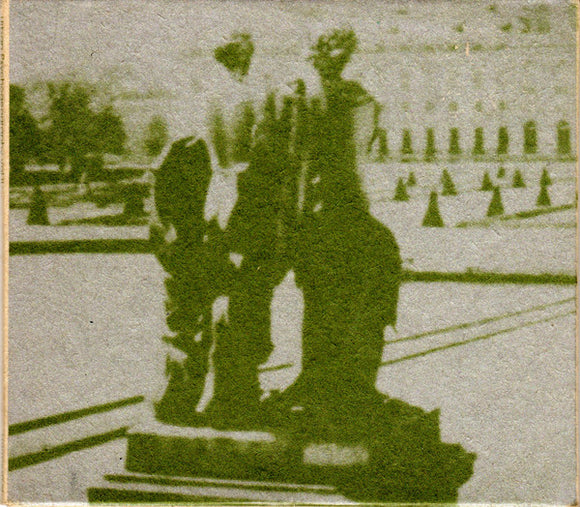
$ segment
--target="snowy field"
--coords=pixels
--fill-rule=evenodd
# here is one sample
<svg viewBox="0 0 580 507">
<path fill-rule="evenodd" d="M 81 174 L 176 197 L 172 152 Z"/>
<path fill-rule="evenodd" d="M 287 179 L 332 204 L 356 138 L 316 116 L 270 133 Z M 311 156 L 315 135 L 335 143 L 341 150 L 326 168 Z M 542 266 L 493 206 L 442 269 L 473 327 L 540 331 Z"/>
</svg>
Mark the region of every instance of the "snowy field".
<svg viewBox="0 0 580 507">
<path fill-rule="evenodd" d="M 444 283 L 406 283 L 402 288 L 397 331 L 386 333 L 385 359 L 376 383 L 381 391 L 427 410 L 441 409 L 442 440 L 461 443 L 468 451 L 477 452 L 474 476 L 460 489 L 460 502 L 527 502 L 572 503 L 574 496 L 574 350 L 575 344 L 574 287 L 549 285 L 487 285 Z M 10 258 L 10 423 L 18 422 L 140 394 L 157 397 L 163 386 L 164 351 L 159 339 L 165 332 L 163 272 L 152 255 L 65 255 L 17 256 Z M 113 470 L 124 455 L 123 440 L 92 449 L 74 453 L 57 460 L 11 472 L 12 498 L 29 501 L 34 487 L 43 500 L 64 501 L 84 500 L 85 489 Z M 300 344 L 297 329 L 276 325 L 273 330 L 277 346 L 267 366 L 291 363 L 296 366 L 263 373 L 262 381 L 264 389 L 280 389 L 289 384 L 299 371 Z M 288 277 L 273 305 L 275 318 L 300 317 L 300 300 Z"/>
</svg>

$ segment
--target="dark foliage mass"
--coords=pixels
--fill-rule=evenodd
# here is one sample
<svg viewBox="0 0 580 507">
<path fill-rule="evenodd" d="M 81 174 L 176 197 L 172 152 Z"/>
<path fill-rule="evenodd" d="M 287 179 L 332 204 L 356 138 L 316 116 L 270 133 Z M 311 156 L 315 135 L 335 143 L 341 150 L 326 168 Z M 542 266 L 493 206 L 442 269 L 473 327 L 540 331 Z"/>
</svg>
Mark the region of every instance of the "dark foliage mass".
<svg viewBox="0 0 580 507">
<path fill-rule="evenodd" d="M 214 54 L 215 59 L 220 63 L 240 81 L 247 75 L 249 71 L 254 50 L 254 45 L 250 34 L 246 33 L 234 33 L 228 43 L 215 49 Z"/>
</svg>

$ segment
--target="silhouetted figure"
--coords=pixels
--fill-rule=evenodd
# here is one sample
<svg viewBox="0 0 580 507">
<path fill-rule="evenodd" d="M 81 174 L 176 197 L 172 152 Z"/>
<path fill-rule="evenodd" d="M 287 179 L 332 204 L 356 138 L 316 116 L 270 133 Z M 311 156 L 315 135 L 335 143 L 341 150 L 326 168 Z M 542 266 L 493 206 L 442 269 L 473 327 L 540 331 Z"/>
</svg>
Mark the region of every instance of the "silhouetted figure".
<svg viewBox="0 0 580 507">
<path fill-rule="evenodd" d="M 368 93 L 356 82 L 342 80 L 339 73 L 330 72 L 331 80 L 321 73 L 326 105 L 312 115 L 314 137 L 306 179 L 305 196 L 300 213 L 301 220 L 297 231 L 294 269 L 297 283 L 304 295 L 304 312 L 302 346 L 302 370 L 297 380 L 282 396 L 288 406 L 302 411 L 300 417 L 310 420 L 319 431 L 326 426 L 330 436 L 352 429 L 352 424 L 344 423 L 350 418 L 370 411 L 385 400 L 375 389 L 376 375 L 381 362 L 384 326 L 395 325 L 401 270 L 401 261 L 397 244 L 391 232 L 370 215 L 368 202 L 363 193 L 357 172 L 354 128 L 355 109 L 369 102 Z M 335 41 L 328 52 L 344 66 L 341 43 Z M 322 67 L 327 70 L 331 63 Z"/>
<path fill-rule="evenodd" d="M 270 310 L 275 287 L 281 282 L 291 266 L 288 241 L 296 214 L 297 160 L 288 152 L 294 104 L 291 97 L 286 97 L 279 119 L 276 112 L 276 104 L 270 99 L 248 167 L 238 178 L 238 199 L 229 219 L 225 234 L 228 251 L 239 256 L 241 260 L 229 293 L 228 330 L 218 338 L 214 355 L 215 377 L 215 395 L 208 408 L 212 422 L 235 428 L 259 426 L 259 404 L 262 393 L 258 376 L 258 366 L 266 361 L 272 351 Z"/>
<path fill-rule="evenodd" d="M 207 192 L 212 174 L 209 152 L 204 141 L 190 137 L 174 142 L 169 152 L 155 176 L 155 203 L 161 227 L 152 229 L 152 239 L 158 260 L 170 276 L 166 281 L 167 297 L 167 325 L 174 335 L 164 340 L 179 352 L 167 358 L 168 385 L 164 397 L 156 404 L 156 416 L 162 421 L 175 424 L 199 424 L 199 416 L 196 409 L 202 395 L 209 366 L 209 358 L 215 326 L 212 322 L 212 306 L 217 296 L 230 292 L 233 268 L 229 263 L 214 224 L 207 224 L 204 219 L 204 208 Z M 165 243 L 164 236 L 173 227 L 176 239 L 170 243 Z"/>
<path fill-rule="evenodd" d="M 27 225 L 50 225 L 47 210 L 47 199 L 39 186 L 35 186 L 31 196 L 29 215 L 27 219 Z"/>
</svg>

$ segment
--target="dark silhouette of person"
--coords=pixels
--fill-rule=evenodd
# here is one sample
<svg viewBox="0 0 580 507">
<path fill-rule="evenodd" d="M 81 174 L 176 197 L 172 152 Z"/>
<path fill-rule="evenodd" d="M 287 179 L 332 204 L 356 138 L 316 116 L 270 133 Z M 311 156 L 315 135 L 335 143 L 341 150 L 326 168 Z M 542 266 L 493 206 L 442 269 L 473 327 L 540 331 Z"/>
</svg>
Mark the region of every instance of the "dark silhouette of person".
<svg viewBox="0 0 580 507">
<path fill-rule="evenodd" d="M 238 176 L 238 198 L 225 231 L 225 241 L 228 251 L 241 256 L 241 262 L 229 293 L 228 329 L 220 334 L 213 357 L 215 372 L 214 396 L 208 408 L 212 422 L 232 427 L 262 426 L 260 400 L 262 395 L 258 375 L 258 367 L 267 360 L 272 351 L 270 311 L 275 287 L 281 282 L 291 266 L 288 238 L 296 215 L 296 197 L 297 165 L 289 151 L 289 143 L 293 106 L 290 98 L 286 98 L 279 117 L 274 95 L 266 100 L 264 120 L 259 125 L 248 168 Z"/>
<path fill-rule="evenodd" d="M 190 137 L 174 142 L 155 176 L 155 202 L 160 226 L 151 228 L 151 236 L 159 261 L 170 276 L 166 281 L 167 297 L 167 325 L 174 335 L 164 340 L 178 351 L 175 358 L 167 357 L 167 369 L 168 383 L 164 396 L 156 405 L 156 415 L 159 420 L 174 424 L 195 425 L 200 423 L 201 416 L 196 410 L 204 390 L 216 324 L 212 322 L 212 306 L 217 296 L 229 293 L 234 269 L 215 220 L 208 223 L 204 220 L 204 208 L 212 173 L 210 157 L 206 143 L 200 139 Z M 175 232 L 175 240 L 168 244 L 163 237 L 172 226 Z"/>
</svg>

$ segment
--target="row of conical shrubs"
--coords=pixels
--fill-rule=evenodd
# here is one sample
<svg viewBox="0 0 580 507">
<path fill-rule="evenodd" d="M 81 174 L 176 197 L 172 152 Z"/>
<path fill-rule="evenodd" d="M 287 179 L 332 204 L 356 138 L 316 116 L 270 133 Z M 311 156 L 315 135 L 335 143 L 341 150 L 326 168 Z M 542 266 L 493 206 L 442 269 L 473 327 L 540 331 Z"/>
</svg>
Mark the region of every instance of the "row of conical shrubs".
<svg viewBox="0 0 580 507">
<path fill-rule="evenodd" d="M 430 195 L 427 210 L 422 223 L 423 227 L 444 227 L 444 223 L 440 211 L 438 201 L 438 192 L 432 191 Z M 487 217 L 493 217 L 503 215 L 505 211 L 502 200 L 500 187 L 496 185 L 493 189 L 493 194 L 486 213 Z M 541 185 L 539 194 L 536 201 L 536 206 L 551 206 L 551 200 L 548 191 L 548 185 Z"/>
<path fill-rule="evenodd" d="M 558 124 L 557 135 L 557 153 L 562 156 L 571 156 L 570 128 L 567 122 L 563 121 Z M 536 126 L 535 122 L 529 121 L 524 126 L 523 154 L 534 154 L 538 152 L 538 146 Z M 426 131 L 426 140 L 423 158 L 427 161 L 434 160 L 438 152 L 436 146 L 434 129 L 429 127 Z M 509 135 L 507 127 L 501 126 L 498 130 L 497 146 L 495 151 L 497 155 L 507 155 L 509 151 Z M 459 128 L 451 128 L 449 132 L 449 139 L 448 154 L 454 156 L 462 155 Z M 477 127 L 474 131 L 474 143 L 471 153 L 475 156 L 484 156 L 486 152 L 483 127 Z M 405 129 L 402 134 L 402 139 L 400 151 L 404 158 L 414 155 L 411 130 Z M 380 152 L 383 157 L 389 153 L 385 133 L 383 133 Z"/>
</svg>

